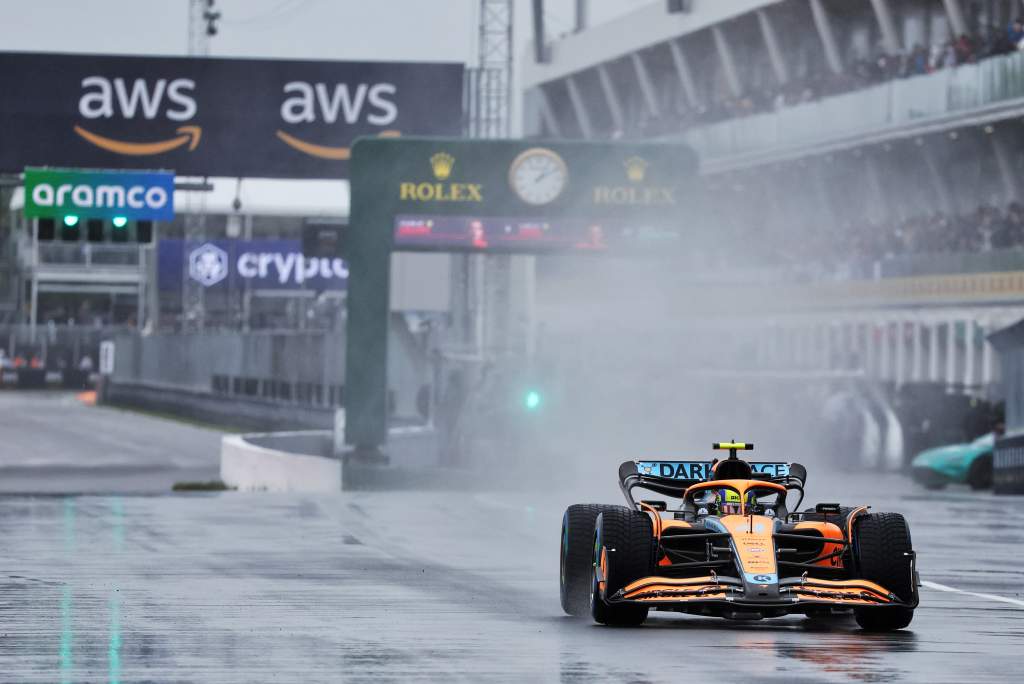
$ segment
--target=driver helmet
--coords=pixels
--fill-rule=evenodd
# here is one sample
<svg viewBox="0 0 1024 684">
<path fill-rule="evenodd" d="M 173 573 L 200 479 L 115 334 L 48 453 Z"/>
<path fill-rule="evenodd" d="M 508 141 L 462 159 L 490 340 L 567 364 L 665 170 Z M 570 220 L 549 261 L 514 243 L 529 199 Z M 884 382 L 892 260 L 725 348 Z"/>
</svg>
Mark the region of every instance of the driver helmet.
<svg viewBox="0 0 1024 684">
<path fill-rule="evenodd" d="M 718 509 L 722 515 L 737 515 L 741 513 L 741 498 L 739 493 L 731 489 L 724 488 L 717 491 L 716 501 Z"/>
</svg>

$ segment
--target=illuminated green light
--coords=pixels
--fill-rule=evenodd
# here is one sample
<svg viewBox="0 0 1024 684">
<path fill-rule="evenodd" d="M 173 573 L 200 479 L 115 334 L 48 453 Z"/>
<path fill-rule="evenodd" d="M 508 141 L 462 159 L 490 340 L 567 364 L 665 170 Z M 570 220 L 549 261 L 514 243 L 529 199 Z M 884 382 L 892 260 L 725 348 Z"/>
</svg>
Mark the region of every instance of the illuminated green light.
<svg viewBox="0 0 1024 684">
<path fill-rule="evenodd" d="M 127 225 L 128 221 L 127 217 L 117 216 L 112 219 L 112 223 L 115 228 L 123 228 Z"/>
<path fill-rule="evenodd" d="M 529 390 L 525 396 L 525 407 L 529 410 L 535 410 L 539 408 L 542 402 L 542 399 L 540 393 L 534 390 Z"/>
<path fill-rule="evenodd" d="M 67 215 L 63 217 L 63 222 L 65 226 L 70 227 L 75 227 L 79 222 L 79 217 L 75 215 Z"/>
</svg>

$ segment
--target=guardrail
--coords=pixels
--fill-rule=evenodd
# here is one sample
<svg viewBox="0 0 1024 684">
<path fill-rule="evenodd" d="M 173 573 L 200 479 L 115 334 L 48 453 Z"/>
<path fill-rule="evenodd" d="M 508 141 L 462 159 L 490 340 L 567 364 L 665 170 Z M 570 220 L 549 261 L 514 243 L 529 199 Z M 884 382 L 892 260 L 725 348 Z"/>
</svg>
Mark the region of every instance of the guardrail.
<svg viewBox="0 0 1024 684">
<path fill-rule="evenodd" d="M 138 269 L 141 261 L 141 248 L 136 245 L 122 245 L 96 244 L 85 242 L 76 243 L 39 243 L 38 264 L 47 266 L 104 267 L 123 267 Z"/>
<path fill-rule="evenodd" d="M 1014 53 L 924 75 L 890 81 L 871 87 L 772 112 L 758 114 L 694 128 L 685 134 L 685 139 L 707 160 L 750 157 L 774 151 L 780 151 L 864 136 L 905 125 L 1007 103 L 1024 98 L 1024 53 Z"/>
</svg>

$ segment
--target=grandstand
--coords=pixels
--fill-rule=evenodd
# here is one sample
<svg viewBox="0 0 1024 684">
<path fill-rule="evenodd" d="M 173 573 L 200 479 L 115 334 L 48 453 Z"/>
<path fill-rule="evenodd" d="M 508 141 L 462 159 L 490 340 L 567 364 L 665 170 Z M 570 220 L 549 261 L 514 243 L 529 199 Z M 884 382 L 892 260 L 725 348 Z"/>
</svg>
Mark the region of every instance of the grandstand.
<svg viewBox="0 0 1024 684">
<path fill-rule="evenodd" d="M 787 310 L 773 309 L 761 299 L 751 309 L 762 316 L 758 355 L 806 362 L 800 351 L 810 340 L 837 339 L 867 373 L 898 384 L 925 379 L 980 393 L 993 392 L 999 371 L 985 335 L 1021 316 L 1024 293 L 1024 214 L 1020 186 L 1024 154 L 1024 100 L 1023 5 L 1012 0 L 699 0 L 672 2 L 651 0 L 611 23 L 588 26 L 580 20 L 575 32 L 551 40 L 536 21 L 533 47 L 522 65 L 525 133 L 530 136 L 599 139 L 639 138 L 688 141 L 701 155 L 703 186 L 680 217 L 683 250 L 694 270 L 717 271 L 725 264 L 745 266 L 739 279 L 798 283 L 807 295 L 801 312 L 790 311 L 792 300 L 777 296 Z M 825 369 L 848 363 L 850 354 L 825 355 L 819 360 Z"/>
</svg>

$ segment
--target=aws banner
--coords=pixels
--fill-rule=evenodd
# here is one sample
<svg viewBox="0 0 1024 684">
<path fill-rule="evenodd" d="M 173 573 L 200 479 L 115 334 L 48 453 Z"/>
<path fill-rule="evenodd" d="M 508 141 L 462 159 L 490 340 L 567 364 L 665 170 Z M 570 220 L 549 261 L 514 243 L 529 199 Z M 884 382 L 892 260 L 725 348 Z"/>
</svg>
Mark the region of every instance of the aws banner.
<svg viewBox="0 0 1024 684">
<path fill-rule="evenodd" d="M 19 53 L 0 53 L 0 172 L 19 172 L 27 166 L 56 166 L 97 168 L 158 168 L 172 170 L 179 175 L 247 177 L 346 178 L 351 144 L 359 136 L 458 135 L 462 129 L 462 65 L 446 63 L 348 62 L 141 57 Z"/>
<path fill-rule="evenodd" d="M 127 172 L 91 170 L 45 169 L 27 168 L 24 180 L 25 193 L 24 212 L 26 217 L 51 217 L 71 214 L 86 218 L 91 217 L 105 218 L 122 217 L 134 220 L 172 221 L 174 217 L 174 174 L 165 172 Z"/>
</svg>

